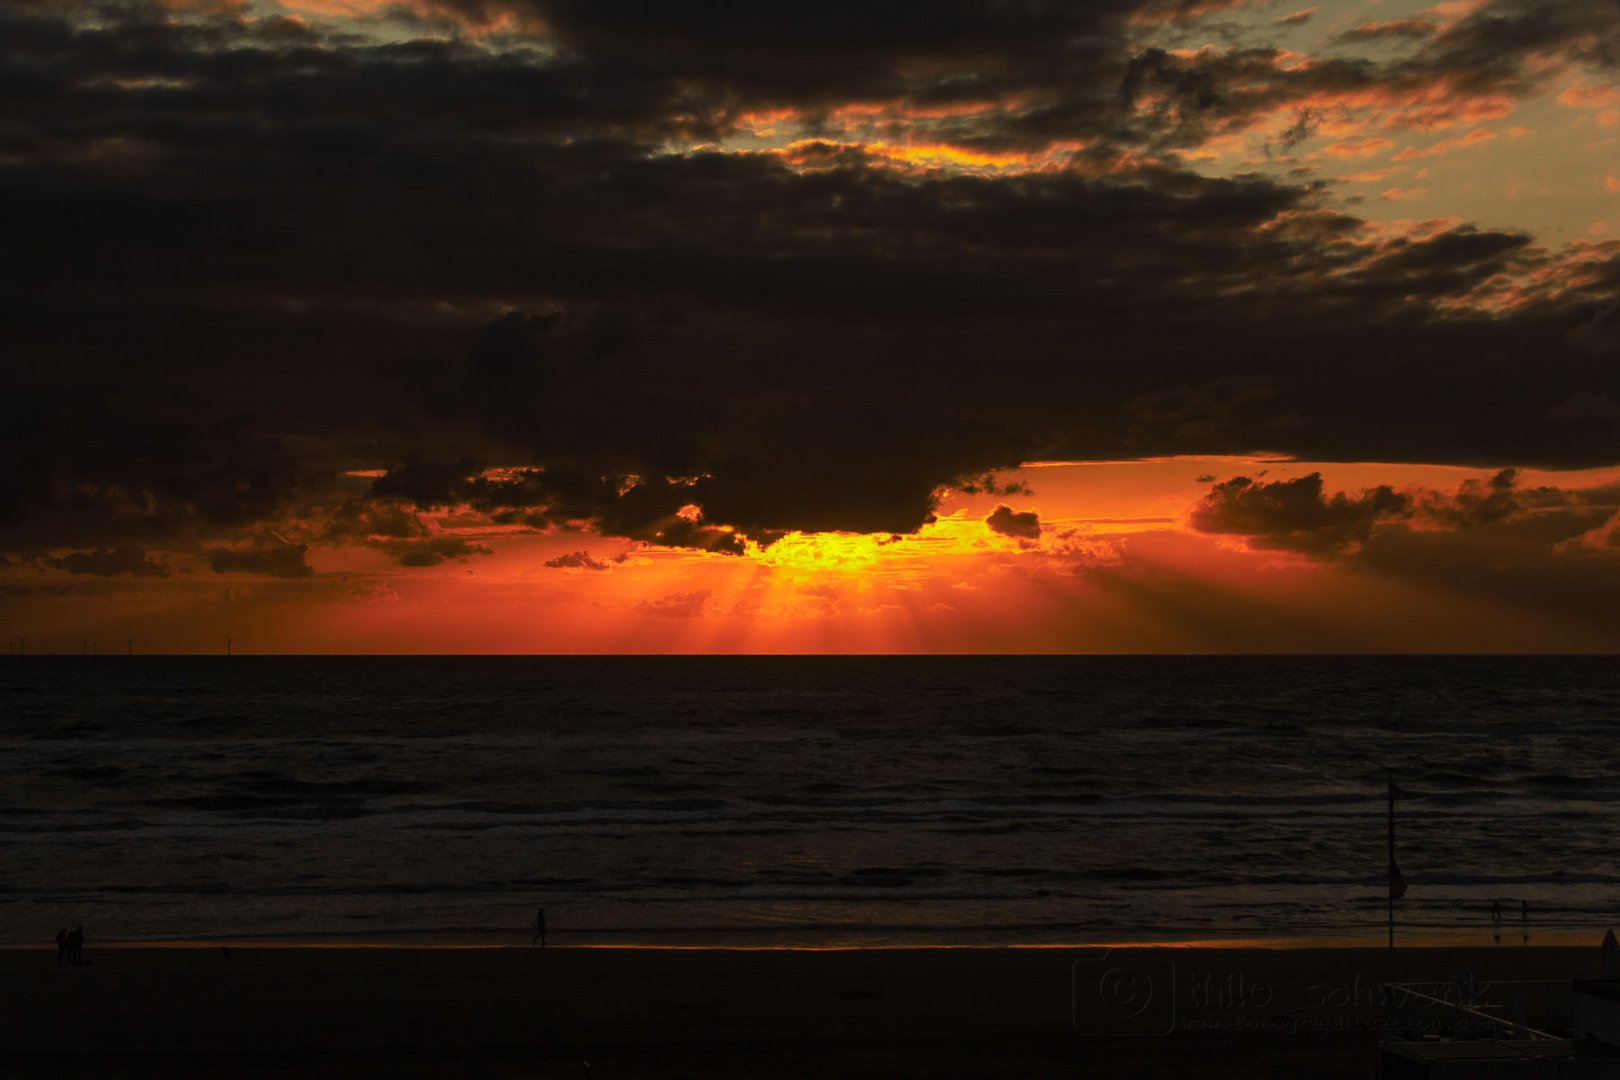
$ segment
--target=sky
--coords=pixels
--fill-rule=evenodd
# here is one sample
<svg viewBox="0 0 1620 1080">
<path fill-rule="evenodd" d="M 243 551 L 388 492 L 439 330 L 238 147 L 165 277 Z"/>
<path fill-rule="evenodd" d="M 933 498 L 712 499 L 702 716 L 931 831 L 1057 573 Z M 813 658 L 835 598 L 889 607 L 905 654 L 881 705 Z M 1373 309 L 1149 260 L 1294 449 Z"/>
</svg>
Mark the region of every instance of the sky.
<svg viewBox="0 0 1620 1080">
<path fill-rule="evenodd" d="M 12 653 L 224 652 L 458 652 L 1613 652 L 1620 646 L 1620 63 L 1620 0 L 1322 0 L 936 0 L 927 4 L 477 0 L 9 0 L 0 10 L 0 622 Z"/>
</svg>

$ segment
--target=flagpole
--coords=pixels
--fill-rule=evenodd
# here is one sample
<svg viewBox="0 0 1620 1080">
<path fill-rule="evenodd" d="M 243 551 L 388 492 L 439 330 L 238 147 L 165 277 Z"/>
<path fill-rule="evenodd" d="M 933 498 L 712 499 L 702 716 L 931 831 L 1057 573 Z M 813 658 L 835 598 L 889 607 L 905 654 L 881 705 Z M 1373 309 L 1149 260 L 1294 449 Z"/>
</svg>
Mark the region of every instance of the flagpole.
<svg viewBox="0 0 1620 1080">
<path fill-rule="evenodd" d="M 1395 972 L 1394 941 L 1394 914 L 1395 892 L 1394 883 L 1395 865 L 1395 825 L 1394 812 L 1395 790 L 1392 769 L 1387 769 L 1387 777 L 1388 862 L 1391 877 L 1390 886 L 1387 890 L 1388 959 L 1390 980 L 1393 982 Z"/>
</svg>

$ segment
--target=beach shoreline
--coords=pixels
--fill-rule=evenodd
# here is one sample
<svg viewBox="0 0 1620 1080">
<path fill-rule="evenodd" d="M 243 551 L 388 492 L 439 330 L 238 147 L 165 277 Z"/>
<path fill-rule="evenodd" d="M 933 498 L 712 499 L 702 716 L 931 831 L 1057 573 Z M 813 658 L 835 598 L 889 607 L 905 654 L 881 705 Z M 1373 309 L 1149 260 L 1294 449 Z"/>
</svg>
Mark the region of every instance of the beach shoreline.
<svg viewBox="0 0 1620 1080">
<path fill-rule="evenodd" d="M 580 1076 L 587 1060 L 594 1076 L 1210 1076 L 1299 1075 L 1365 1077 L 1390 1026 L 1421 1035 L 1468 1034 L 1443 1007 L 1392 1009 L 1380 998 L 1391 960 L 1388 950 L 1367 947 L 766 949 L 439 947 L 97 945 L 90 943 L 86 967 L 59 966 L 48 949 L 0 949 L 8 1076 Z M 1524 996 L 1533 1022 L 1556 1027 L 1570 978 L 1598 974 L 1598 949 L 1588 946 L 1408 947 L 1395 952 L 1396 982 L 1422 984 L 1438 996 L 1462 995 L 1505 1015 L 1515 995 Z"/>
<path fill-rule="evenodd" d="M 550 932 L 551 948 L 704 952 L 825 952 L 970 950 L 1048 951 L 1102 949 L 1312 950 L 1317 949 L 1385 950 L 1384 929 L 1375 934 L 1313 934 L 1243 935 L 1148 934 L 1083 940 L 1011 940 L 1001 935 L 898 936 L 828 931 L 810 933 L 746 927 L 724 931 L 648 933 L 644 931 L 605 932 L 598 928 L 553 927 Z M 307 949 L 494 950 L 530 947 L 532 927 L 478 933 L 432 930 L 405 930 L 358 935 L 338 933 L 226 934 L 167 937 L 106 936 L 93 939 L 95 947 L 122 949 L 208 949 L 223 946 L 246 949 Z M 1476 926 L 1438 933 L 1429 928 L 1397 931 L 1397 949 L 1471 949 L 1582 948 L 1600 940 L 1606 927 L 1556 928 L 1532 927 L 1528 942 L 1517 924 L 1505 924 L 1498 943 Z M 55 949 L 50 941 L 0 941 L 0 951 Z"/>
</svg>

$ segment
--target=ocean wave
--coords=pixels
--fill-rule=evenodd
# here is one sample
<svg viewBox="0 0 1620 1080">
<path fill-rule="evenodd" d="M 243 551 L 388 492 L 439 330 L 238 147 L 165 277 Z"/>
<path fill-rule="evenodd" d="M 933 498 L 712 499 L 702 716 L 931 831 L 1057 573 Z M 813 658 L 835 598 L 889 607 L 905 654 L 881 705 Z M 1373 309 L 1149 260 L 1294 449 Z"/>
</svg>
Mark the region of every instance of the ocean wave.
<svg viewBox="0 0 1620 1080">
<path fill-rule="evenodd" d="M 8 676 L 6 729 L 8 909 L 41 921 L 63 907 L 137 928 L 217 920 L 235 933 L 285 926 L 472 927 L 541 899 L 603 925 L 641 926 L 637 912 L 691 932 L 756 918 L 843 928 L 886 925 L 1079 926 L 1300 929 L 1377 923 L 1383 911 L 1385 768 L 1406 791 L 1397 806 L 1401 864 L 1412 886 L 1402 911 L 1427 920 L 1479 920 L 1483 897 L 1526 894 L 1547 919 L 1603 921 L 1620 901 L 1619 749 L 1608 749 L 1620 667 L 1605 659 L 1198 658 L 670 661 L 461 660 L 70 663 L 66 657 Z M 100 866 L 112 891 L 81 888 Z"/>
</svg>

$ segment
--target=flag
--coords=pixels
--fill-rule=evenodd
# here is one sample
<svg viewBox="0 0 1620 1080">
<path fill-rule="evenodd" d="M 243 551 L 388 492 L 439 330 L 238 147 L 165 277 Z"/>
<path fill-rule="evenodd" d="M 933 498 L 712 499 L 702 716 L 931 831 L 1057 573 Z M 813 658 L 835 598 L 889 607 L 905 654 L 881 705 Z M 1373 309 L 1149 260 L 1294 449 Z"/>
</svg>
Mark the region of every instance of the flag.
<svg viewBox="0 0 1620 1080">
<path fill-rule="evenodd" d="M 1397 899 L 1403 897 L 1407 890 L 1407 883 L 1393 859 L 1389 862 L 1389 899 Z"/>
</svg>

